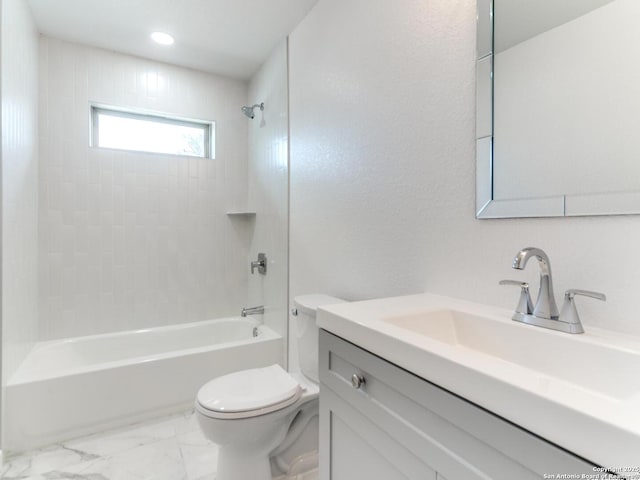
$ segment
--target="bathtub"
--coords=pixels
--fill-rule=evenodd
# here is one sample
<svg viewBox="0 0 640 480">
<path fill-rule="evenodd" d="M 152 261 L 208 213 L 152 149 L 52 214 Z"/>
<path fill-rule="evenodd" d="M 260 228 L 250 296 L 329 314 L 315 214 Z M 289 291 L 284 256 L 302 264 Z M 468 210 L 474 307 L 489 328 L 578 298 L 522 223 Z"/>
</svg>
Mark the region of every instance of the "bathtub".
<svg viewBox="0 0 640 480">
<path fill-rule="evenodd" d="M 234 317 L 149 329 L 41 342 L 36 345 L 7 384 L 5 402 L 6 409 L 3 447 L 4 451 L 17 452 L 174 412 L 191 408 L 198 388 L 214 377 L 242 369 L 261 367 L 284 362 L 283 338 L 267 327 L 251 319 Z"/>
</svg>

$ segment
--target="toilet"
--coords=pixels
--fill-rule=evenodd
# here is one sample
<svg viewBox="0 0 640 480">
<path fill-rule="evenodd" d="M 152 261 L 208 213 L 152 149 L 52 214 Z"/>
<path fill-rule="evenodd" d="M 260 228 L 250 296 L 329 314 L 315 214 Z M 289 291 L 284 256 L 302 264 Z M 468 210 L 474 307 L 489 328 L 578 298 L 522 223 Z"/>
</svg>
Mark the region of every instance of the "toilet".
<svg viewBox="0 0 640 480">
<path fill-rule="evenodd" d="M 318 329 L 316 323 L 316 312 L 318 307 L 345 302 L 340 299 L 326 295 L 314 294 L 299 296 L 294 299 L 294 316 L 297 320 L 298 334 L 298 355 L 301 373 L 289 373 L 278 365 L 241 371 L 216 378 L 205 384 L 199 391 L 195 402 L 196 416 L 204 435 L 219 446 L 217 480 L 272 480 L 272 470 L 280 474 L 292 474 L 295 469 L 313 468 L 317 463 L 317 428 L 319 383 L 318 376 Z"/>
</svg>

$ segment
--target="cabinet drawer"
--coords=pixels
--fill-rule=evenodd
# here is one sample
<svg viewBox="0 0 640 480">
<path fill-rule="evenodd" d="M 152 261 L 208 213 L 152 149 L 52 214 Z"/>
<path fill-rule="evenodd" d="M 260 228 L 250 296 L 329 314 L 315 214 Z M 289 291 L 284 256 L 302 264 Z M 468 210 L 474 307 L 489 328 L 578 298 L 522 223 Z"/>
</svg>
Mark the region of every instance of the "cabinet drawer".
<svg viewBox="0 0 640 480">
<path fill-rule="evenodd" d="M 320 332 L 320 354 L 321 408 L 326 389 L 341 399 L 437 472 L 439 478 L 454 480 L 486 479 L 507 480 L 538 480 L 546 474 L 568 473 L 593 475 L 593 465 L 481 408 L 434 385 L 372 354 L 325 331 Z M 361 376 L 365 381 L 356 389 L 352 384 L 353 374 Z"/>
</svg>

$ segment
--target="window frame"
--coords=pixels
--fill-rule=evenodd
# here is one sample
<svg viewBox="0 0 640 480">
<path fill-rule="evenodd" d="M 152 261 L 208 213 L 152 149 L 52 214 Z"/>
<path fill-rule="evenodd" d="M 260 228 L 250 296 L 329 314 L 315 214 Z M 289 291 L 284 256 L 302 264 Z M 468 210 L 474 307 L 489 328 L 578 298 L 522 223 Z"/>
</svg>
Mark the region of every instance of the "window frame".
<svg viewBox="0 0 640 480">
<path fill-rule="evenodd" d="M 137 109 L 124 108 L 96 103 L 90 103 L 90 147 L 104 149 L 147 154 L 180 156 L 190 158 L 194 158 L 215 159 L 215 121 L 197 119 L 181 117 L 168 114 Z M 157 152 L 146 150 L 134 150 L 100 146 L 99 143 L 99 116 L 100 114 L 129 119 L 148 121 L 161 124 L 166 124 L 200 129 L 204 131 L 204 151 L 203 155 L 191 155 L 176 153 Z"/>
</svg>

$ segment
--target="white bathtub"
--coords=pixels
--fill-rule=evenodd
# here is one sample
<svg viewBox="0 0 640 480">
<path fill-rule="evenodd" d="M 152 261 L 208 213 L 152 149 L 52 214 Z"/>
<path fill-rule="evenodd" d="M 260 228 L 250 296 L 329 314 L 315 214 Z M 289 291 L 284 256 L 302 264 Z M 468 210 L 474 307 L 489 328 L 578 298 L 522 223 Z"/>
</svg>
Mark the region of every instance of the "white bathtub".
<svg viewBox="0 0 640 480">
<path fill-rule="evenodd" d="M 238 370 L 284 363 L 283 338 L 265 326 L 259 326 L 257 337 L 252 336 L 256 321 L 237 317 L 141 330 L 42 342 L 36 345 L 7 385 L 5 401 L 6 410 L 3 449 L 18 452 L 78 436 L 190 408 L 200 386 L 213 377 Z"/>
</svg>

